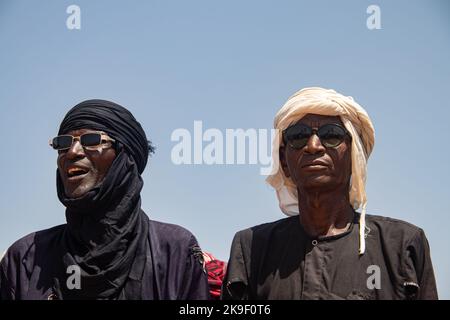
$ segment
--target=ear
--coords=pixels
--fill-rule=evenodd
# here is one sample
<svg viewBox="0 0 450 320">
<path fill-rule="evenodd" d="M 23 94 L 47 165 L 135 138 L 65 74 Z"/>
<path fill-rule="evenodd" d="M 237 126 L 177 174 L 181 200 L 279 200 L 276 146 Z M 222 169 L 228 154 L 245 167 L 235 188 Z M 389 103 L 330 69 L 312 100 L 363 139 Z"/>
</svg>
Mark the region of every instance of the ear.
<svg viewBox="0 0 450 320">
<path fill-rule="evenodd" d="M 290 174 L 286 159 L 287 146 L 280 146 L 279 150 L 279 154 L 280 164 L 285 176 L 290 178 Z"/>
</svg>

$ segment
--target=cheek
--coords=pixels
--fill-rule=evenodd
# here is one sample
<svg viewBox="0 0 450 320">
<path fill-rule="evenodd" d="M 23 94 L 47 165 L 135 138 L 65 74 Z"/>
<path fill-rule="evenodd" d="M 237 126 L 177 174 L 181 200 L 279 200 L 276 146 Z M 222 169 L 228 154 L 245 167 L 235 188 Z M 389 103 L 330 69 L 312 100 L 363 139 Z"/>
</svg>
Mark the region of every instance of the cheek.
<svg viewBox="0 0 450 320">
<path fill-rule="evenodd" d="M 291 178 L 294 182 L 299 180 L 299 178 L 298 173 L 299 175 L 300 162 L 304 154 L 300 151 L 295 152 L 291 152 L 287 151 L 286 158 L 287 166 L 289 170 Z"/>
<path fill-rule="evenodd" d="M 90 161 L 92 162 L 95 173 L 98 177 L 99 178 L 103 178 L 107 173 L 112 164 L 112 163 L 115 158 L 115 151 L 111 149 L 107 149 L 109 150 L 104 150 L 100 153 L 94 154 L 90 156 Z"/>
<path fill-rule="evenodd" d="M 340 150 L 339 149 L 335 157 L 336 161 L 334 164 L 335 166 L 335 170 L 336 170 L 344 177 L 348 177 L 351 173 L 351 154 L 350 150 L 346 147 L 345 147 Z"/>
<path fill-rule="evenodd" d="M 57 165 L 59 170 L 61 170 L 62 167 L 63 169 L 64 159 L 64 153 L 63 155 L 62 153 L 58 155 L 57 160 Z"/>
</svg>

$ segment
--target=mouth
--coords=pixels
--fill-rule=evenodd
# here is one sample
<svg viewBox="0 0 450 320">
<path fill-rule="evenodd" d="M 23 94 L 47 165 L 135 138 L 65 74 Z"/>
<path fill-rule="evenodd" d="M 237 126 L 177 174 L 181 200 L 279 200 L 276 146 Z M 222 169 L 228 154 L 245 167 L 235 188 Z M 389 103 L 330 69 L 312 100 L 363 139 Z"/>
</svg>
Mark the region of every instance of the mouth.
<svg viewBox="0 0 450 320">
<path fill-rule="evenodd" d="M 324 162 L 320 161 L 316 161 L 302 165 L 302 168 L 327 168 L 328 166 L 328 164 Z"/>
<path fill-rule="evenodd" d="M 68 180 L 72 181 L 73 180 L 77 180 L 83 178 L 89 171 L 88 169 L 80 167 L 69 167 L 66 172 L 67 174 Z"/>
<path fill-rule="evenodd" d="M 307 171 L 320 171 L 327 170 L 329 169 L 329 165 L 325 162 L 316 160 L 316 161 L 309 162 L 301 166 L 301 169 Z"/>
<path fill-rule="evenodd" d="M 309 171 L 317 171 L 324 170 L 328 169 L 328 166 L 322 165 L 316 164 L 318 165 L 307 165 L 302 167 L 302 169 Z"/>
</svg>

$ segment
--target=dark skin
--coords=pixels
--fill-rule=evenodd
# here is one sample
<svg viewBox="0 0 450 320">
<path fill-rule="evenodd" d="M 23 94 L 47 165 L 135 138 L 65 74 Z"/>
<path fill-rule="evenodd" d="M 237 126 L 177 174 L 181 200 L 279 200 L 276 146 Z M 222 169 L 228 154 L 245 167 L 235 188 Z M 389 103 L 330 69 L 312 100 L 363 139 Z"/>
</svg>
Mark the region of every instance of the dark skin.
<svg viewBox="0 0 450 320">
<path fill-rule="evenodd" d="M 68 150 L 59 151 L 57 162 L 58 168 L 64 187 L 66 196 L 70 198 L 76 198 L 80 197 L 97 185 L 103 180 L 116 156 L 116 151 L 110 144 L 106 144 L 99 150 L 88 150 L 82 146 L 77 139 Z M 72 135 L 76 137 L 89 132 L 99 132 L 91 129 L 80 129 L 71 131 L 65 134 Z M 78 173 L 77 175 L 73 175 L 73 172 Z"/>
<path fill-rule="evenodd" d="M 334 148 L 328 148 L 323 146 L 318 136 L 314 133 L 308 141 L 307 145 L 301 149 L 295 149 L 289 146 L 280 146 L 280 161 L 284 174 L 292 179 L 297 188 L 299 199 L 300 222 L 308 234 L 313 237 L 337 235 L 346 231 L 350 225 L 353 218 L 354 211 L 349 202 L 349 186 L 351 174 L 351 138 L 347 136 L 341 144 Z M 312 114 L 307 114 L 297 122 L 310 126 L 314 130 L 325 124 L 332 123 L 344 125 L 338 116 L 327 116 Z"/>
</svg>

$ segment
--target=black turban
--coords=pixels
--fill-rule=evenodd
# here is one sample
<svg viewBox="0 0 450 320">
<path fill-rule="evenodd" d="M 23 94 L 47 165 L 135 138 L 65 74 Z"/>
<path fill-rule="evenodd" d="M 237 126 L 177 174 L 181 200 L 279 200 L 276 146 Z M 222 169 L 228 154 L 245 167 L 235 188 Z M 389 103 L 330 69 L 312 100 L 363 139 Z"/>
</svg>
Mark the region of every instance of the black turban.
<svg viewBox="0 0 450 320">
<path fill-rule="evenodd" d="M 112 138 L 124 145 L 126 151 L 135 161 L 140 174 L 143 172 L 147 163 L 149 151 L 153 151 L 145 133 L 140 124 L 128 110 L 116 103 L 104 100 L 94 99 L 96 100 L 87 100 L 80 103 L 75 106 L 67 113 L 60 126 L 58 135 L 67 134 L 69 131 L 81 129 L 90 129 L 102 131 L 106 133 Z"/>
<path fill-rule="evenodd" d="M 129 282 L 130 269 L 143 270 L 148 249 L 148 218 L 141 208 L 141 199 L 140 195 L 143 185 L 141 174 L 145 168 L 151 147 L 141 126 L 128 110 L 112 102 L 101 100 L 88 100 L 77 105 L 69 111 L 60 126 L 59 134 L 66 134 L 72 130 L 89 129 L 103 131 L 116 140 L 116 156 L 104 179 L 97 185 L 78 198 L 70 198 L 66 196 L 61 177 L 57 170 L 57 185 L 58 197 L 66 208 L 66 227 L 60 247 L 62 257 L 58 275 L 55 280 L 55 290 L 61 299 L 124 299 Z M 81 290 L 70 290 L 64 285 L 67 277 L 65 270 L 72 265 L 79 265 L 81 272 Z"/>
</svg>

